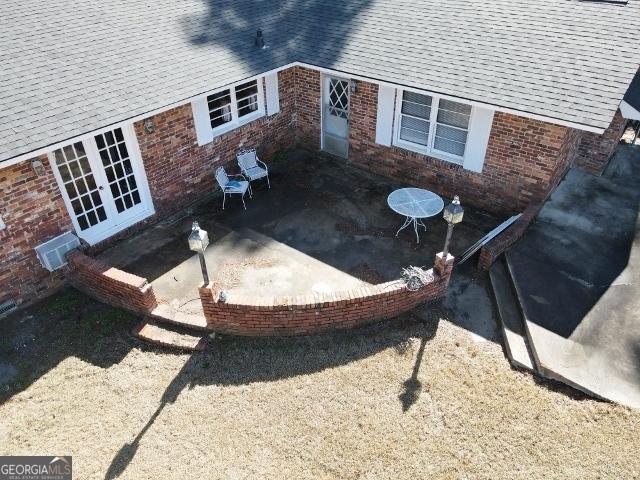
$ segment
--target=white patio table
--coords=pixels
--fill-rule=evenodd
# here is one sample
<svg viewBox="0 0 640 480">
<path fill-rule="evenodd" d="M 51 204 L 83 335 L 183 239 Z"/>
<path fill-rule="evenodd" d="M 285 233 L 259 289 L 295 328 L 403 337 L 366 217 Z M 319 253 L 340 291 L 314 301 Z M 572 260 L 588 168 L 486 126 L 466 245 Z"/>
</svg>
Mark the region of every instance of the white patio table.
<svg viewBox="0 0 640 480">
<path fill-rule="evenodd" d="M 419 244 L 418 224 L 424 227 L 426 232 L 427 227 L 422 221 L 422 219 L 434 216 L 443 211 L 444 203 L 441 197 L 434 193 L 425 189 L 413 188 L 404 188 L 393 191 L 387 198 L 387 202 L 390 208 L 397 213 L 406 216 L 406 220 L 397 232 L 396 236 L 406 227 L 413 223 L 417 241 Z"/>
</svg>

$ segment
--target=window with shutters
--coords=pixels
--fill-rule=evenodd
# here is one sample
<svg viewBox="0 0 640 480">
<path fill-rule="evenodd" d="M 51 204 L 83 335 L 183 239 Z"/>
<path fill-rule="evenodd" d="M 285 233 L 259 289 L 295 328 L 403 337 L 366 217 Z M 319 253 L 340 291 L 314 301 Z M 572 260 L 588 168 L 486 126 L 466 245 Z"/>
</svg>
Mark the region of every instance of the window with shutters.
<svg viewBox="0 0 640 480">
<path fill-rule="evenodd" d="M 469 105 L 415 92 L 404 90 L 397 95 L 395 145 L 457 163 L 462 165 L 467 143 L 472 107 Z"/>
<path fill-rule="evenodd" d="M 230 88 L 223 90 L 207 96 L 207 105 L 209 113 L 209 119 L 212 130 L 216 133 L 223 131 L 227 131 L 249 122 L 264 115 L 264 101 L 262 91 L 262 78 L 235 85 Z"/>
</svg>

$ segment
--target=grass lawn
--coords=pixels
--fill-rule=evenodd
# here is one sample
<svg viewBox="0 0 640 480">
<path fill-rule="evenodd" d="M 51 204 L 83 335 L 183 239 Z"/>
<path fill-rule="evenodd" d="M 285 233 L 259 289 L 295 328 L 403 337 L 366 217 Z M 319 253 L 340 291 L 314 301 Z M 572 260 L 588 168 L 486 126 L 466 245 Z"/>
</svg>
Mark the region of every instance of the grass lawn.
<svg viewBox="0 0 640 480">
<path fill-rule="evenodd" d="M 41 304 L 0 321 L 0 454 L 72 454 L 75 479 L 123 478 L 138 479 L 175 478 L 364 478 L 439 478 L 536 479 L 637 478 L 640 474 L 640 412 L 585 397 L 565 387 L 544 382 L 510 368 L 497 342 L 476 342 L 468 332 L 448 320 L 452 313 L 444 307 L 426 308 L 402 318 L 351 331 L 310 337 L 268 339 L 216 338 L 205 353 L 179 354 L 150 347 L 128 335 L 137 318 L 93 301 L 72 290 L 67 290 Z"/>
</svg>

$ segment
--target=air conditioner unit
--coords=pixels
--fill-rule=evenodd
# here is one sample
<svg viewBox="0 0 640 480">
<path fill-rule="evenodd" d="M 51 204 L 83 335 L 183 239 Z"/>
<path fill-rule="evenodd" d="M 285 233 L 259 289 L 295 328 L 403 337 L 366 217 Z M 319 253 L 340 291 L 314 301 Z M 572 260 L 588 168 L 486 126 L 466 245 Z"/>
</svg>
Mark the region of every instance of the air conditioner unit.
<svg viewBox="0 0 640 480">
<path fill-rule="evenodd" d="M 36 247 L 35 250 L 41 263 L 48 271 L 53 271 L 58 269 L 67 264 L 65 254 L 76 248 L 80 245 L 80 241 L 77 236 L 70 232 L 66 232 Z"/>
</svg>

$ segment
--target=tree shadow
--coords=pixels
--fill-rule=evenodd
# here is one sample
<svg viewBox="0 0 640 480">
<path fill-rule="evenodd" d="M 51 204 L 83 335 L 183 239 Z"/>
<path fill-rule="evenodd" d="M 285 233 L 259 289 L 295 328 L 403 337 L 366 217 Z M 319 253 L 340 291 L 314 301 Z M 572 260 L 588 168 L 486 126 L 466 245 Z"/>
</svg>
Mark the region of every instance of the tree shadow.
<svg viewBox="0 0 640 480">
<path fill-rule="evenodd" d="M 330 65 L 338 58 L 352 31 L 354 21 L 372 5 L 372 0 L 358 0 L 346 2 L 334 2 L 329 6 L 325 1 L 312 0 L 265 1 L 203 0 L 204 12 L 183 16 L 180 20 L 183 33 L 191 44 L 199 48 L 213 47 L 216 51 L 223 49 L 234 57 L 234 65 L 226 68 L 246 72 L 245 77 L 255 75 L 297 61 L 313 63 L 315 58 L 322 57 L 324 66 Z M 266 47 L 261 49 L 255 42 L 257 29 L 262 31 Z"/>
<path fill-rule="evenodd" d="M 124 444 L 113 459 L 105 475 L 106 480 L 117 478 L 124 472 L 135 456 L 142 440 L 167 405 L 175 402 L 182 391 L 199 386 L 209 386 L 244 385 L 255 382 L 265 382 L 309 374 L 343 365 L 368 357 L 390 347 L 398 351 L 413 338 L 421 338 L 421 343 L 412 378 L 417 379 L 420 362 L 427 343 L 435 334 L 439 321 L 418 321 L 416 316 L 408 314 L 392 320 L 380 322 L 354 329 L 311 336 L 299 337 L 252 338 L 242 337 L 218 336 L 211 341 L 206 351 L 192 354 L 166 389 L 156 410 L 132 442 Z"/>
<path fill-rule="evenodd" d="M 403 412 L 407 412 L 418 400 L 422 391 L 423 387 L 422 383 L 418 377 L 422 362 L 426 345 L 429 340 L 433 339 L 437 330 L 438 320 L 436 317 L 435 321 L 427 322 L 422 322 L 425 326 L 425 331 L 420 338 L 420 343 L 411 376 L 403 383 L 403 391 L 398 397 L 401 403 Z"/>
<path fill-rule="evenodd" d="M 138 319 L 135 315 L 93 300 L 73 288 L 66 288 L 60 292 L 33 305 L 16 312 L 0 322 L 0 403 L 5 402 L 14 395 L 24 390 L 67 358 L 74 357 L 101 368 L 107 368 L 119 362 L 137 345 L 129 332 Z"/>
</svg>

